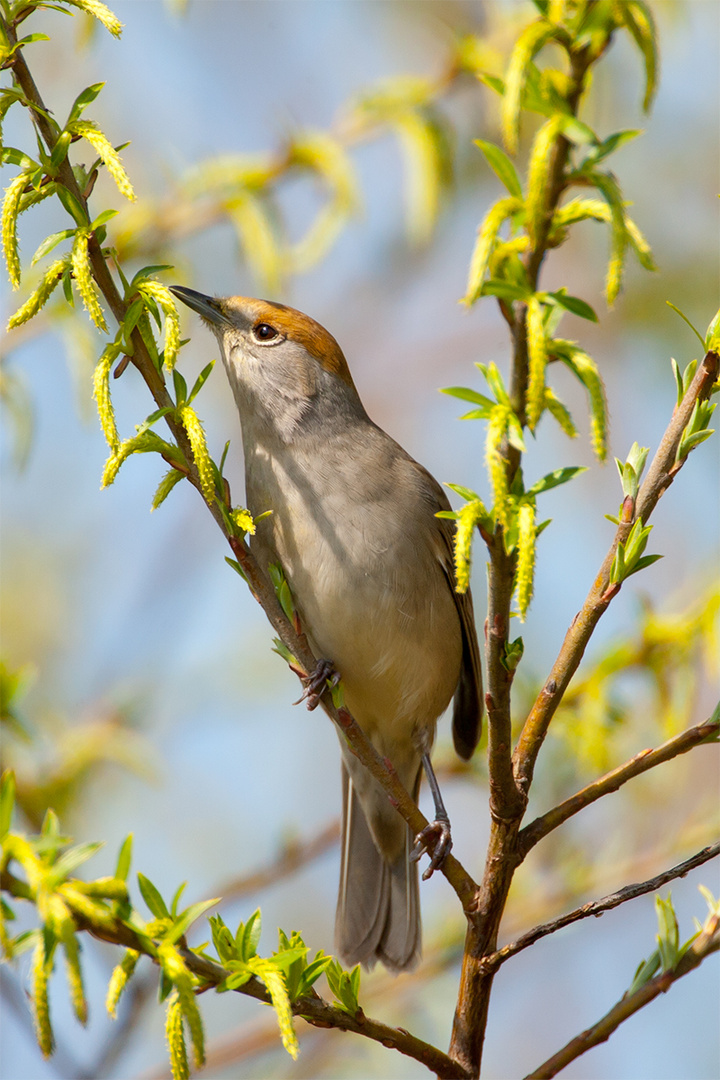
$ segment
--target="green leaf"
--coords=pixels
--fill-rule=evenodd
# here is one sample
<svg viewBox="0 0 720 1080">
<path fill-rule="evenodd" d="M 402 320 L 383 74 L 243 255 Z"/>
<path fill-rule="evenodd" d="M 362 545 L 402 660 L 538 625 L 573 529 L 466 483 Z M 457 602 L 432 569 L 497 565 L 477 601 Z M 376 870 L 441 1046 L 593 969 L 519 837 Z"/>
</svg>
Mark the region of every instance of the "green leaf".
<svg viewBox="0 0 720 1080">
<path fill-rule="evenodd" d="M 57 189 L 57 194 L 63 206 L 80 227 L 86 227 L 88 223 L 88 218 L 85 209 L 81 203 L 73 193 L 60 184 Z"/>
<path fill-rule="evenodd" d="M 481 295 L 490 295 L 507 300 L 517 300 L 524 301 L 533 293 L 528 288 L 518 284 L 503 279 L 491 278 L 484 282 L 481 289 Z"/>
<path fill-rule="evenodd" d="M 494 407 L 494 402 L 489 398 L 469 388 L 463 387 L 448 387 L 441 388 L 440 392 L 485 407 Z"/>
<path fill-rule="evenodd" d="M 171 915 L 161 895 L 158 890 L 148 878 L 139 871 L 137 877 L 141 894 L 149 910 L 156 918 L 163 919 L 170 919 Z"/>
<path fill-rule="evenodd" d="M 661 961 L 659 951 L 656 950 L 648 959 L 641 962 L 637 969 L 630 987 L 627 992 L 627 996 L 630 997 L 643 987 L 656 974 L 660 967 Z"/>
<path fill-rule="evenodd" d="M 463 486 L 451 483 L 447 483 L 444 485 L 452 490 L 467 502 L 477 501 L 481 498 L 478 494 Z"/>
<path fill-rule="evenodd" d="M 127 881 L 131 863 L 132 856 L 133 834 L 129 833 L 124 840 L 120 849 L 116 866 L 115 877 L 123 881 Z"/>
<path fill-rule="evenodd" d="M 103 88 L 105 84 L 104 82 L 99 82 L 88 87 L 77 96 L 71 108 L 66 127 L 79 118 L 84 110 L 91 102 L 95 100 Z"/>
<path fill-rule="evenodd" d="M 573 116 L 563 116 L 561 122 L 561 129 L 564 136 L 573 144 L 582 146 L 587 145 L 596 145 L 598 141 L 596 134 L 589 126 Z"/>
<path fill-rule="evenodd" d="M 608 137 L 591 150 L 586 160 L 591 161 L 596 164 L 614 152 L 627 142 L 635 138 L 643 133 L 643 129 L 627 129 L 614 133 Z"/>
<path fill-rule="evenodd" d="M 0 838 L 4 838 L 10 830 L 15 797 L 15 779 L 13 771 L 8 769 L 3 772 L 0 784 Z"/>
<path fill-rule="evenodd" d="M 214 898 L 208 900 L 196 903 L 187 908 L 179 917 L 169 932 L 166 936 L 165 940 L 175 944 L 186 932 L 190 926 L 200 915 L 213 906 L 219 903 L 220 898 Z"/>
<path fill-rule="evenodd" d="M 170 912 L 173 919 L 177 918 L 177 911 L 181 897 L 187 886 L 187 880 L 179 885 L 174 894 L 170 906 Z"/>
<path fill-rule="evenodd" d="M 108 209 L 100 213 L 98 217 L 94 219 L 90 226 L 91 230 L 95 230 L 98 229 L 117 215 L 119 211 L 112 209 Z"/>
<path fill-rule="evenodd" d="M 64 881 L 76 868 L 89 859 L 103 846 L 103 842 L 93 842 L 76 846 L 67 851 L 53 864 L 52 871 L 47 880 L 52 883 L 51 887 Z"/>
<path fill-rule="evenodd" d="M 482 151 L 488 163 L 510 194 L 520 199 L 522 198 L 522 187 L 515 167 L 508 155 L 499 147 L 495 144 L 481 139 L 475 139 L 475 143 Z"/>
<path fill-rule="evenodd" d="M 708 327 L 705 338 L 705 347 L 707 351 L 719 352 L 720 348 L 720 309 L 714 317 Z"/>
<path fill-rule="evenodd" d="M 627 572 L 626 577 L 632 576 L 632 575 L 650 565 L 663 558 L 663 556 L 659 554 L 649 555 L 640 557 L 631 569 Z"/>
<path fill-rule="evenodd" d="M 38 163 L 22 151 L 13 147 L 5 146 L 0 151 L 0 161 L 3 164 L 13 164 L 27 170 L 34 168 L 39 168 Z"/>
<path fill-rule="evenodd" d="M 249 918 L 245 924 L 240 923 L 235 938 L 239 956 L 242 961 L 246 962 L 257 954 L 257 947 L 261 932 L 261 912 L 259 907 Z"/>
<path fill-rule="evenodd" d="M 704 351 L 706 347 L 704 339 L 698 330 L 684 313 L 676 306 L 668 300 L 666 300 L 666 304 L 680 316 L 695 334 L 700 342 Z"/>
<path fill-rule="evenodd" d="M 239 563 L 231 558 L 226 556 L 225 559 L 226 563 L 243 579 L 243 581 L 247 582 L 247 578 Z"/>
<path fill-rule="evenodd" d="M 73 229 L 65 229 L 50 235 L 40 244 L 32 258 L 31 263 L 34 266 L 41 258 L 52 250 L 56 246 L 64 240 L 73 237 L 76 231 L 73 227 Z"/>
<path fill-rule="evenodd" d="M 215 362 L 213 359 L 202 371 L 195 382 L 188 398 L 188 403 L 191 403 L 197 395 L 212 371 L 214 367 Z"/>
<path fill-rule="evenodd" d="M 541 493 L 568 482 L 574 477 L 588 470 L 586 467 L 564 467 L 547 474 L 528 489 L 527 495 L 535 496 Z"/>
<path fill-rule="evenodd" d="M 187 394 L 188 396 L 187 384 L 181 373 L 175 367 L 172 372 L 172 373 L 177 405 L 179 405 L 187 403 Z"/>
<path fill-rule="evenodd" d="M 580 298 L 566 294 L 561 290 L 547 294 L 553 298 L 557 304 L 574 314 L 578 316 L 594 322 L 598 322 L 598 316 L 590 305 Z"/>
</svg>

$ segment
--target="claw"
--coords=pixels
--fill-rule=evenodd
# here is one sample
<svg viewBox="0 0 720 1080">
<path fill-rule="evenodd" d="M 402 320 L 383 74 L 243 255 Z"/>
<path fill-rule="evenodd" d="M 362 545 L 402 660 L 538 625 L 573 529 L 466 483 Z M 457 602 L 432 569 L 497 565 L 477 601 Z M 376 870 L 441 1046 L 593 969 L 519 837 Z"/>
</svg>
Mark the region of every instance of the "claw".
<svg viewBox="0 0 720 1080">
<path fill-rule="evenodd" d="M 441 868 L 452 848 L 452 841 L 450 824 L 449 819 L 437 819 L 429 824 L 415 837 L 415 845 L 410 855 L 411 861 L 418 861 L 425 851 L 430 857 L 430 863 L 422 875 L 422 880 L 428 880 L 436 870 Z"/>
<path fill-rule="evenodd" d="M 312 711 L 317 707 L 326 688 L 329 679 L 332 686 L 336 686 L 340 680 L 340 675 L 335 669 L 332 661 L 324 659 L 318 659 L 314 670 L 311 674 L 301 677 L 304 687 L 301 697 L 293 704 L 297 705 L 305 700 L 308 711 Z"/>
</svg>

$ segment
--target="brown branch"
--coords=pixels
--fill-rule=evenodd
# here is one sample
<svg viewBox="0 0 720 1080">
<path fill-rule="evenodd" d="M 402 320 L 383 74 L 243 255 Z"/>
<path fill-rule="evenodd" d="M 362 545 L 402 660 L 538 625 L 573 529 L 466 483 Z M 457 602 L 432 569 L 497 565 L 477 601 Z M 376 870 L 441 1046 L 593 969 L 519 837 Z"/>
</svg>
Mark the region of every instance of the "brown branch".
<svg viewBox="0 0 720 1080">
<path fill-rule="evenodd" d="M 475 911 L 468 926 L 450 1050 L 451 1056 L 461 1062 L 473 1076 L 479 1076 L 493 976 L 481 967 L 483 956 L 496 948 L 499 927 L 518 860 L 516 849 L 519 826 L 527 801 L 527 786 L 522 784 L 512 766 L 510 689 L 513 677 L 504 664 L 510 624 L 510 607 L 513 590 L 515 558 L 506 554 L 502 527 L 498 528 L 488 547 L 490 555 L 487 637 L 486 650 L 488 681 L 487 693 L 491 830 L 484 873 Z M 570 142 L 561 135 L 554 143 L 549 164 L 545 215 L 538 235 L 527 256 L 525 266 L 530 289 L 536 290 L 553 215 L 564 189 Z M 528 353 L 525 304 L 517 304 L 512 328 L 514 345 L 510 382 L 510 399 L 521 424 L 525 424 L 525 405 L 528 377 Z M 567 98 L 570 113 L 576 113 L 592 58 L 585 48 L 568 52 L 571 70 Z M 519 469 L 521 453 L 506 440 L 501 450 L 510 484 Z"/>
<path fill-rule="evenodd" d="M 716 739 L 720 730 L 720 720 L 709 719 L 668 740 L 656 749 L 645 749 L 620 766 L 601 777 L 523 828 L 518 835 L 518 854 L 523 860 L 534 845 L 570 818 L 598 799 L 617 790 L 629 780 L 706 742 Z"/>
<path fill-rule="evenodd" d="M 602 1042 L 606 1041 L 619 1026 L 660 994 L 667 992 L 672 984 L 699 966 L 707 956 L 720 949 L 720 918 L 713 914 L 707 921 L 703 930 L 680 960 L 674 970 L 661 973 L 643 986 L 631 996 L 625 996 L 598 1022 L 572 1040 L 563 1048 L 527 1076 L 524 1080 L 548 1080 L 588 1050 Z"/>
<path fill-rule="evenodd" d="M 716 353 L 708 352 L 680 404 L 676 409 L 656 453 L 645 481 L 640 488 L 633 514 L 619 524 L 615 537 L 585 602 L 573 621 L 549 676 L 526 720 L 514 754 L 515 774 L 523 790 L 529 789 L 538 755 L 553 716 L 578 666 L 597 623 L 620 588 L 619 584 L 609 585 L 610 572 L 618 544 L 625 541 L 634 521 L 639 518 L 645 524 L 661 496 L 673 480 L 686 459 L 676 463 L 675 459 L 682 435 L 696 402 L 708 398 L 718 377 L 719 359 Z"/>
<path fill-rule="evenodd" d="M 589 902 L 574 910 L 546 923 L 535 927 L 516 940 L 483 959 L 482 964 L 489 971 L 495 971 L 510 958 L 532 945 L 538 940 L 580 920 L 593 916 L 598 916 L 640 896 L 656 891 L 670 881 L 683 877 L 693 870 L 720 854 L 720 841 L 703 849 L 685 861 L 644 882 L 627 886 L 598 900 Z"/>
<path fill-rule="evenodd" d="M 293 1014 L 304 1019 L 313 1026 L 353 1032 L 414 1059 L 442 1078 L 466 1078 L 468 1073 L 445 1053 L 402 1029 L 389 1026 L 366 1016 L 360 1008 L 353 1016 L 339 1007 L 324 1001 L 314 990 L 292 1004 Z M 71 898 L 64 896 L 64 901 L 70 910 L 77 930 L 87 932 L 100 940 L 130 948 L 150 957 L 157 963 L 157 958 L 152 956 L 145 939 L 119 918 L 108 914 L 101 921 L 90 918 L 85 910 L 79 910 Z M 189 970 L 207 984 L 207 988 L 219 986 L 232 974 L 217 963 L 199 955 L 186 947 L 178 946 L 178 950 Z M 0 888 L 18 898 L 34 901 L 33 892 L 27 884 L 5 868 L 0 873 Z M 269 992 L 259 979 L 252 977 L 237 992 L 268 1004 L 272 1004 Z"/>
</svg>

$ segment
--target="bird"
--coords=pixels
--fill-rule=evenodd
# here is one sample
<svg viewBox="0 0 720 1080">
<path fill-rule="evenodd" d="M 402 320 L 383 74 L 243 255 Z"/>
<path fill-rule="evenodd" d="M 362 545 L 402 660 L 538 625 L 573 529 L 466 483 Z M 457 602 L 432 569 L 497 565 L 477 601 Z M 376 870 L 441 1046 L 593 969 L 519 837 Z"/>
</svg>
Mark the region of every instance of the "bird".
<svg viewBox="0 0 720 1080">
<path fill-rule="evenodd" d="M 379 961 L 392 973 L 413 969 L 422 953 L 417 859 L 425 847 L 431 855 L 430 872 L 442 864 L 451 845 L 450 825 L 429 760 L 438 720 L 454 698 L 452 728 L 455 751 L 468 761 L 480 738 L 483 700 L 481 665 L 470 590 L 460 593 L 455 588 L 452 521 L 435 515 L 451 509 L 446 494 L 433 476 L 367 416 L 341 348 L 333 336 L 311 317 L 281 303 L 242 296 L 212 297 L 183 286 L 171 286 L 174 296 L 199 314 L 216 337 L 240 417 L 248 510 L 258 520 L 249 547 L 263 570 L 279 565 L 289 586 L 300 625 L 318 659 L 320 685 L 331 668 L 341 678 L 344 704 L 381 756 L 391 762 L 400 780 L 417 802 L 423 765 L 435 800 L 435 821 L 416 839 L 379 784 L 352 753 L 341 736 L 343 805 L 341 869 L 335 928 L 336 950 L 345 962 L 371 968 Z"/>
</svg>

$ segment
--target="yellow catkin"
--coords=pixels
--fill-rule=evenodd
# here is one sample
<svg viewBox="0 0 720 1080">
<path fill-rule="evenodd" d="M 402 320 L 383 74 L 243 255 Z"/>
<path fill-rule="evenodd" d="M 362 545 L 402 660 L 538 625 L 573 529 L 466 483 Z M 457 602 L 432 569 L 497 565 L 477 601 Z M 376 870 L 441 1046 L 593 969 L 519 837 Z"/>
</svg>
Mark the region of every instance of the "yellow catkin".
<svg viewBox="0 0 720 1080">
<path fill-rule="evenodd" d="M 100 0 L 69 0 L 69 2 L 100 21 L 113 36 L 120 37 L 123 28 L 123 25 L 114 13 Z"/>
<path fill-rule="evenodd" d="M 189 1080 L 190 1073 L 183 1027 L 183 1015 L 180 1000 L 175 992 L 169 997 L 168 1002 L 165 1031 L 168 1044 L 171 1068 L 173 1080 Z"/>
<path fill-rule="evenodd" d="M 454 542 L 454 555 L 456 579 L 456 591 L 461 594 L 467 591 L 470 581 L 472 542 L 476 524 L 486 512 L 483 503 L 479 500 L 473 500 L 461 508 L 457 521 Z"/>
<path fill-rule="evenodd" d="M 116 424 L 109 384 L 110 371 L 121 350 L 121 346 L 115 342 L 108 345 L 103 352 L 95 368 L 93 376 L 93 395 L 96 401 L 101 427 L 111 451 L 116 452 L 120 444 L 120 440 Z"/>
<path fill-rule="evenodd" d="M 551 414 L 568 437 L 573 438 L 577 437 L 578 432 L 570 413 L 566 406 L 557 397 L 552 389 L 546 386 L 545 389 L 545 407 Z"/>
<path fill-rule="evenodd" d="M 46 1059 L 52 1054 L 54 1042 L 50 1019 L 48 995 L 48 970 L 45 958 L 44 940 L 41 936 L 34 950 L 32 965 L 32 995 L 34 1022 L 37 1041 L 43 1055 Z"/>
<path fill-rule="evenodd" d="M 205 1061 L 204 1034 L 202 1020 L 194 992 L 192 976 L 175 946 L 169 943 L 161 943 L 158 953 L 163 970 L 175 986 L 180 1009 L 190 1031 L 196 1065 L 199 1069 Z"/>
<path fill-rule="evenodd" d="M 502 130 L 504 143 L 510 153 L 516 153 L 518 148 L 520 117 L 522 94 L 528 64 L 535 54 L 553 32 L 553 27 L 542 18 L 526 26 L 516 41 L 507 70 L 505 90 L 502 105 Z"/>
<path fill-rule="evenodd" d="M 21 280 L 21 269 L 18 250 L 17 229 L 17 221 L 21 198 L 27 183 L 27 177 L 25 173 L 21 173 L 12 180 L 5 190 L 5 196 L 3 201 L 1 227 L 3 249 L 9 277 L 13 288 L 18 288 Z"/>
<path fill-rule="evenodd" d="M 493 493 L 494 501 L 494 510 L 496 521 L 504 527 L 508 525 L 508 482 L 506 464 L 501 452 L 502 444 L 507 431 L 509 411 L 507 406 L 496 406 L 493 410 L 487 424 L 486 451 L 486 463 Z"/>
<path fill-rule="evenodd" d="M 396 117 L 394 127 L 407 162 L 406 185 L 407 229 L 413 243 L 422 244 L 427 242 L 432 234 L 439 210 L 442 184 L 442 164 L 438 139 L 432 126 L 420 110 L 409 110 Z"/>
<path fill-rule="evenodd" d="M 468 306 L 474 303 L 480 295 L 486 271 L 497 240 L 498 233 L 504 221 L 522 207 L 522 201 L 512 196 L 501 199 L 491 207 L 478 230 L 477 238 L 471 259 L 465 296 L 463 302 Z"/>
<path fill-rule="evenodd" d="M 528 179 L 526 205 L 526 228 L 532 244 L 537 248 L 543 236 L 549 196 L 548 183 L 552 150 L 561 131 L 562 117 L 556 115 L 539 128 L 534 139 L 528 166 Z"/>
<path fill-rule="evenodd" d="M 207 503 L 213 504 L 214 496 L 214 474 L 203 428 L 197 415 L 190 405 L 182 405 L 178 410 L 179 418 L 187 433 L 192 449 L 199 476 L 201 491 Z"/>
<path fill-rule="evenodd" d="M 591 442 L 593 450 L 599 460 L 603 461 L 607 458 L 608 416 L 607 405 L 604 384 L 594 360 L 584 352 L 579 350 L 573 354 L 573 363 L 586 388 L 590 406 Z"/>
<path fill-rule="evenodd" d="M 104 134 L 93 121 L 85 120 L 77 120 L 72 123 L 70 130 L 74 133 L 84 138 L 91 144 L 113 179 L 120 193 L 130 201 L 135 201 L 136 197 L 131 183 L 117 152 Z"/>
<path fill-rule="evenodd" d="M 528 378 L 526 408 L 528 425 L 533 432 L 542 413 L 545 402 L 545 372 L 547 364 L 547 345 L 543 314 L 543 306 L 537 296 L 528 299 L 526 317 L 528 358 Z"/>
<path fill-rule="evenodd" d="M 231 514 L 232 521 L 236 527 L 246 534 L 254 535 L 256 531 L 256 527 L 252 515 L 248 509 L 239 507 L 234 509 Z"/>
<path fill-rule="evenodd" d="M 243 192 L 226 201 L 225 207 L 237 232 L 239 243 L 255 277 L 270 291 L 277 291 L 282 280 L 283 258 L 270 215 L 262 198 L 251 192 Z M 293 266 L 297 272 L 310 265 L 315 253 L 308 250 L 310 245 L 302 241 L 293 251 Z"/>
<path fill-rule="evenodd" d="M 262 980 L 268 989 L 277 1018 L 283 1046 L 293 1059 L 297 1058 L 299 1051 L 298 1043 L 293 1024 L 292 1012 L 287 989 L 283 975 L 270 960 L 255 956 L 250 960 L 248 965 Z"/>
<path fill-rule="evenodd" d="M 156 510 L 165 500 L 175 486 L 183 479 L 185 474 L 175 468 L 171 468 L 161 479 L 155 492 L 151 505 L 151 511 Z"/>
<path fill-rule="evenodd" d="M 79 948 L 75 933 L 75 926 L 72 919 L 68 917 L 63 922 L 60 934 L 66 961 L 66 973 L 70 997 L 76 1017 L 81 1024 L 87 1024 L 88 1016 L 87 1001 L 84 988 L 79 956 Z"/>
<path fill-rule="evenodd" d="M 524 621 L 532 598 L 534 583 L 536 528 L 535 530 L 535 507 L 530 503 L 522 503 L 518 509 L 518 526 L 516 582 L 516 593 L 520 617 Z"/>
<path fill-rule="evenodd" d="M 45 272 L 39 285 L 25 302 L 10 318 L 7 325 L 8 330 L 14 329 L 33 318 L 43 307 L 56 287 L 59 283 L 66 268 L 69 264 L 69 257 L 53 261 Z"/>
<path fill-rule="evenodd" d="M 88 246 L 89 238 L 89 230 L 83 227 L 77 229 L 71 255 L 71 262 L 74 279 L 84 305 L 92 321 L 101 330 L 107 333 L 108 329 L 99 301 L 97 289 L 92 277 Z"/>
<path fill-rule="evenodd" d="M 136 950 L 128 949 L 120 964 L 115 967 L 110 978 L 106 999 L 106 1008 L 109 1015 L 115 1020 L 117 1007 L 121 996 L 134 972 L 140 955 Z"/>
<path fill-rule="evenodd" d="M 179 316 L 173 296 L 166 287 L 159 282 L 152 280 L 145 280 L 140 287 L 140 291 L 146 295 L 152 297 L 164 313 L 165 319 L 164 362 L 167 369 L 172 370 L 176 361 L 180 345 L 180 323 Z"/>
</svg>

